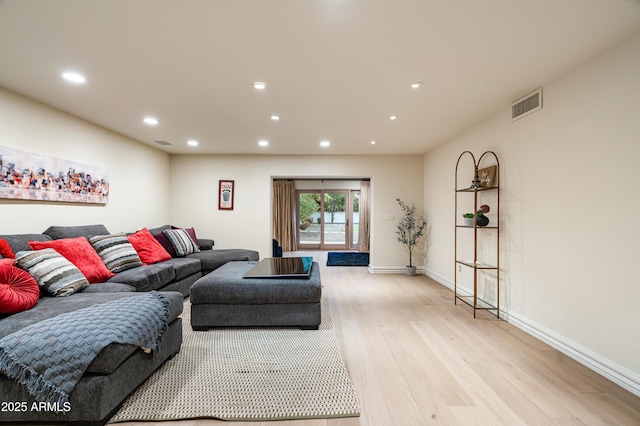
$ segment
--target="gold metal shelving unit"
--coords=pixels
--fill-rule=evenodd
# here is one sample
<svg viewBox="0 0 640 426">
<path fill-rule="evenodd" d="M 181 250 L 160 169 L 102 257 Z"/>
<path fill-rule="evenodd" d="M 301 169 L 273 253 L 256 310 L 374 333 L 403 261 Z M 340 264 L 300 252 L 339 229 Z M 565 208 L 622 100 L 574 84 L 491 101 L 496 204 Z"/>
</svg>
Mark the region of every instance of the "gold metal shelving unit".
<svg viewBox="0 0 640 426">
<path fill-rule="evenodd" d="M 472 307 L 475 319 L 477 310 L 485 310 L 494 312 L 496 317 L 500 319 L 500 166 L 497 155 L 491 151 L 486 151 L 476 160 L 475 156 L 469 151 L 464 151 L 458 158 L 456 165 L 455 188 L 455 239 L 454 248 L 455 252 L 454 283 L 454 303 L 461 301 Z M 496 223 L 485 226 L 478 225 L 475 215 L 472 226 L 461 224 L 462 212 L 460 211 L 459 198 L 473 195 L 473 212 L 477 213 L 482 196 L 485 191 L 496 192 L 496 205 L 492 207 L 492 211 L 496 213 L 495 218 Z M 495 301 L 486 301 L 478 295 L 479 278 L 483 273 L 495 271 Z M 491 239 L 491 233 L 495 234 L 495 262 L 485 263 L 479 260 L 482 256 L 479 238 L 479 233 Z M 460 234 L 473 232 L 473 259 L 460 259 L 458 247 Z M 469 155 L 473 165 L 472 184 L 464 188 L 459 182 L 459 169 L 461 160 Z M 458 271 L 462 268 L 468 268 L 472 269 L 473 283 L 472 294 L 461 294 L 459 290 Z M 481 185 L 478 174 L 481 166 L 496 166 L 493 184 L 489 186 Z"/>
</svg>

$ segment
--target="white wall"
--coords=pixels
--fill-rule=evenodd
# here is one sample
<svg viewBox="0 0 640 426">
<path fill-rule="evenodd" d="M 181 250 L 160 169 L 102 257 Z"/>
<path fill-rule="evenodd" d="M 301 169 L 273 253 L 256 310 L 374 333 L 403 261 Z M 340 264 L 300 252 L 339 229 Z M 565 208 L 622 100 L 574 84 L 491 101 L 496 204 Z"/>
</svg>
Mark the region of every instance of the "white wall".
<svg viewBox="0 0 640 426">
<path fill-rule="evenodd" d="M 639 170 L 640 158 L 640 33 L 552 82 L 544 83 L 544 109 L 514 123 L 510 123 L 510 105 L 483 123 L 424 155 L 425 206 L 432 223 L 432 246 L 427 267 L 428 273 L 448 286 L 453 282 L 453 184 L 455 163 L 460 153 L 468 149 L 478 155 L 487 150 L 496 151 L 502 164 L 502 289 L 509 320 L 556 345 L 627 387 L 640 395 L 640 286 L 637 245 L 640 240 L 640 228 L 635 217 L 640 208 Z"/>
<path fill-rule="evenodd" d="M 246 156 L 209 156 L 175 155 L 171 160 L 172 185 L 171 190 L 171 216 L 174 226 L 194 226 L 199 236 L 215 239 L 218 248 L 230 248 L 239 247 L 257 250 L 263 258 L 271 255 L 271 219 L 272 177 L 303 178 L 371 178 L 372 196 L 371 263 L 373 272 L 401 271 L 407 263 L 408 254 L 396 240 L 395 229 L 401 211 L 395 200 L 397 197 L 420 206 L 423 202 L 422 177 L 422 159 L 416 156 L 270 156 L 266 155 Z M 218 180 L 235 180 L 235 205 L 233 211 L 218 211 Z M 386 214 L 393 214 L 396 220 L 390 221 L 384 220 Z"/>
<path fill-rule="evenodd" d="M 49 225 L 104 224 L 112 232 L 131 231 L 143 226 L 158 226 L 169 222 L 169 155 L 153 148 L 69 115 L 0 87 L 0 145 L 46 156 L 57 157 L 106 168 L 110 177 L 110 198 L 107 206 L 99 205 L 26 201 L 0 199 L 0 234 L 29 233 L 42 233 Z"/>
</svg>

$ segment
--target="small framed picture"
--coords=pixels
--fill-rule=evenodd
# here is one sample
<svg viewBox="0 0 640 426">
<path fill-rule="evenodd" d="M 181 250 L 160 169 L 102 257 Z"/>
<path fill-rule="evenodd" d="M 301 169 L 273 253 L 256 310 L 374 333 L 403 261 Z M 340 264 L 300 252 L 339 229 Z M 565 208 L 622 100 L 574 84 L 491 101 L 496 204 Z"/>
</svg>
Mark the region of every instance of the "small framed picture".
<svg viewBox="0 0 640 426">
<path fill-rule="evenodd" d="M 494 165 L 478 170 L 478 175 L 479 187 L 485 188 L 489 188 L 494 187 L 495 183 L 495 179 L 497 167 L 498 166 Z"/>
<path fill-rule="evenodd" d="M 219 204 L 218 206 L 219 210 L 233 210 L 234 204 L 234 180 L 219 180 Z"/>
</svg>

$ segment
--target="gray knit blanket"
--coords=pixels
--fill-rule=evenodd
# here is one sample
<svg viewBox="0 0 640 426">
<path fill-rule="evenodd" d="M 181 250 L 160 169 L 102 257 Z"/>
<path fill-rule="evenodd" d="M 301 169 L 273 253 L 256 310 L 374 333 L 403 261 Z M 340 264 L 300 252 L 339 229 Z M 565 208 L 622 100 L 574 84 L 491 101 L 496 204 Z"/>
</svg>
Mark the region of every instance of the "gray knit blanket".
<svg viewBox="0 0 640 426">
<path fill-rule="evenodd" d="M 102 349 L 111 343 L 130 344 L 153 350 L 158 349 L 161 338 L 168 326 L 168 301 L 159 293 L 152 292 L 94 305 L 86 308 L 56 316 L 31 325 L 0 339 L 0 371 L 10 378 L 22 383 L 37 401 L 57 403 L 61 405 L 68 402 L 69 394 L 83 375 L 89 365 Z"/>
</svg>

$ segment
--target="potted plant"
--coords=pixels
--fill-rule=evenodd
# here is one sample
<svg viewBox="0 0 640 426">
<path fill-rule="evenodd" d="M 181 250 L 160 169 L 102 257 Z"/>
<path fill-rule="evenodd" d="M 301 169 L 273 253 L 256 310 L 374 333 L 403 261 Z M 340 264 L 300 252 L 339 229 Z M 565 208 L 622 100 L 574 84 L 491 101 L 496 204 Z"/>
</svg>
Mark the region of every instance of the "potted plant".
<svg viewBox="0 0 640 426">
<path fill-rule="evenodd" d="M 466 226 L 473 226 L 474 224 L 474 216 L 476 216 L 472 213 L 466 213 L 462 215 L 463 217 L 463 225 Z"/>
<path fill-rule="evenodd" d="M 424 234 L 427 225 L 426 218 L 422 215 L 417 213 L 415 204 L 409 205 L 405 203 L 398 198 L 396 200 L 399 204 L 404 214 L 397 226 L 397 240 L 407 247 L 409 252 L 409 265 L 405 267 L 407 275 L 415 275 L 416 268 L 412 263 L 413 250 L 419 243 Z"/>
</svg>

